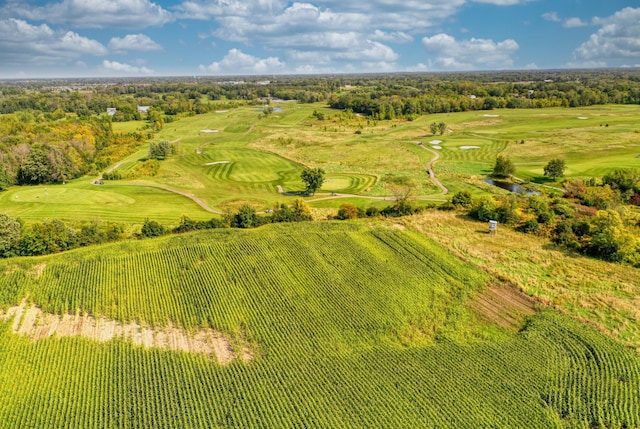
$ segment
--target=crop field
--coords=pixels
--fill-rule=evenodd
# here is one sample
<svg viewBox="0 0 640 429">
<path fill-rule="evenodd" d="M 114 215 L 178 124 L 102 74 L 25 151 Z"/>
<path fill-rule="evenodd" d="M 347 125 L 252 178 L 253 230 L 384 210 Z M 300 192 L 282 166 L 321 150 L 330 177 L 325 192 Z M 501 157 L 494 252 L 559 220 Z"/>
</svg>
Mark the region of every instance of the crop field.
<svg viewBox="0 0 640 429">
<path fill-rule="evenodd" d="M 0 331 L 0 427 L 124 427 L 280 428 L 309 427 L 475 428 L 480 427 L 638 427 L 640 423 L 640 356 L 596 331 L 550 309 L 540 309 L 508 286 L 495 284 L 488 274 L 452 256 L 448 251 L 415 230 L 386 222 L 324 222 L 269 226 L 253 230 L 217 230 L 143 241 L 123 242 L 51 256 L 0 260 L 0 300 L 3 310 Z M 202 349 L 203 331 L 217 344 L 216 353 Z M 189 347 L 173 346 L 181 338 Z"/>
</svg>

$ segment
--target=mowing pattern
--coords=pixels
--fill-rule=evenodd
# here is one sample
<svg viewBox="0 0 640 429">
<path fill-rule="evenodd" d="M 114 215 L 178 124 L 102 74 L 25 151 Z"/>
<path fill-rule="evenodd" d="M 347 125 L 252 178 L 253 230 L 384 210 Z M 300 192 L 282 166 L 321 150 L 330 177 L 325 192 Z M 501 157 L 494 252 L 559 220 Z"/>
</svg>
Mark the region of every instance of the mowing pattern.
<svg viewBox="0 0 640 429">
<path fill-rule="evenodd" d="M 640 427 L 640 362 L 637 355 L 592 330 L 555 313 L 540 313 L 519 333 L 497 342 L 451 341 L 471 325 L 464 301 L 487 282 L 486 275 L 451 257 L 443 249 L 414 232 L 376 224 L 320 223 L 270 226 L 248 231 L 221 230 L 140 242 L 120 243 L 38 259 L 14 259 L 0 262 L 0 298 L 7 309 L 26 296 L 47 312 L 59 314 L 81 312 L 157 328 L 171 324 L 188 332 L 210 328 L 223 333 L 237 354 L 244 343 L 253 346 L 251 361 L 236 360 L 225 366 L 202 355 L 143 347 L 121 338 L 100 342 L 80 337 L 47 338 L 34 342 L 26 336 L 14 335 L 11 321 L 0 323 L 0 427 L 97 427 L 291 428 L 302 427 L 333 428 L 376 427 L 410 428 L 547 427 Z"/>
<path fill-rule="evenodd" d="M 372 175 L 353 173 L 348 173 L 344 174 L 329 174 L 326 176 L 327 180 L 322 186 L 322 190 L 329 191 L 352 194 L 359 194 L 367 192 L 376 184 L 377 178 Z"/>
<path fill-rule="evenodd" d="M 300 183 L 300 173 L 302 169 L 299 165 L 276 155 L 269 153 L 246 149 L 208 149 L 201 154 L 194 154 L 187 156 L 185 160 L 189 169 L 209 179 L 212 186 L 216 186 L 248 193 L 262 192 L 277 193 L 277 185 L 288 185 L 292 183 Z"/>
</svg>

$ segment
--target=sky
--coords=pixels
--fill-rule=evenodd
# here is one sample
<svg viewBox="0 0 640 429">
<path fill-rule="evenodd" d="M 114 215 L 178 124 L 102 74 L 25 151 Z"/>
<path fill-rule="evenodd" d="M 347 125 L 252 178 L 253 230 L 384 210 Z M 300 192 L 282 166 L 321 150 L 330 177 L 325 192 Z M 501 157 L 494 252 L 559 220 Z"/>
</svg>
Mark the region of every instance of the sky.
<svg viewBox="0 0 640 429">
<path fill-rule="evenodd" d="M 208 76 L 360 73 L 379 72 L 419 72 L 617 67 L 640 67 L 640 0 L 620 0 L 312 0 L 295 2 L 279 0 L 0 0 L 0 78 L 36 78 L 146 76 Z"/>
</svg>

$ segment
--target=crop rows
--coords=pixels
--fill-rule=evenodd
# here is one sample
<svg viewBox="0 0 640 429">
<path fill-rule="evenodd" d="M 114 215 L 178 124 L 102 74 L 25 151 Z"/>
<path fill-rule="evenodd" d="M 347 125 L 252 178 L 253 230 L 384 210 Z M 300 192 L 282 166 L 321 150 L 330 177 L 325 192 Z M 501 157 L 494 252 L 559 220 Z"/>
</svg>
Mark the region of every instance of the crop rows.
<svg viewBox="0 0 640 429">
<path fill-rule="evenodd" d="M 25 296 L 49 313 L 88 312 L 93 315 L 157 326 L 173 325 L 190 330 L 209 327 L 224 332 L 236 350 L 246 341 L 255 346 L 251 362 L 236 361 L 225 367 L 201 355 L 144 348 L 121 339 L 100 344 L 84 338 L 50 338 L 34 342 L 12 333 L 9 323 L 0 323 L 0 427 L 115 427 L 122 428 L 167 427 L 236 428 L 471 427 L 640 427 L 640 360 L 636 354 L 591 330 L 552 312 L 537 314 L 522 332 L 499 342 L 456 339 L 454 329 L 472 321 L 464 302 L 488 280 L 485 273 L 467 266 L 415 232 L 361 224 L 319 223 L 274 226 L 248 231 L 213 231 L 134 243 L 121 243 L 33 260 L 33 264 L 47 264 L 39 277 L 20 269 L 0 277 L 0 290 L 11 290 L 3 298 L 13 305 Z"/>
</svg>

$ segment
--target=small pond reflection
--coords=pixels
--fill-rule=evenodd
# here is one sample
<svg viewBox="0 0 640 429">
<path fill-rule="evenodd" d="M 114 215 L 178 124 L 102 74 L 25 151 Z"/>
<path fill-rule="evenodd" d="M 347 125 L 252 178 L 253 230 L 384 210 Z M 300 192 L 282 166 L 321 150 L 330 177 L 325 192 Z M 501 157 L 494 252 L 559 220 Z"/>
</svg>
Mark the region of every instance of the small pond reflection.
<svg viewBox="0 0 640 429">
<path fill-rule="evenodd" d="M 540 192 L 530 189 L 514 183 L 509 182 L 490 179 L 485 179 L 484 181 L 489 184 L 515 193 L 524 193 L 528 195 L 540 195 Z"/>
</svg>

